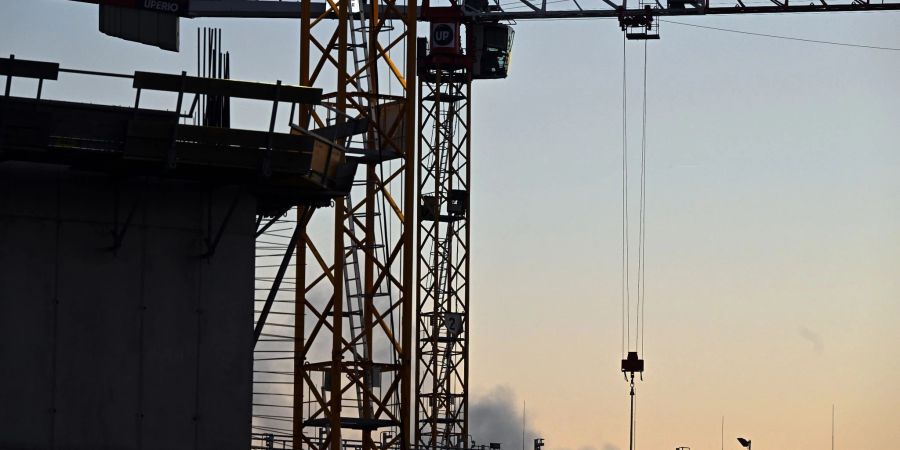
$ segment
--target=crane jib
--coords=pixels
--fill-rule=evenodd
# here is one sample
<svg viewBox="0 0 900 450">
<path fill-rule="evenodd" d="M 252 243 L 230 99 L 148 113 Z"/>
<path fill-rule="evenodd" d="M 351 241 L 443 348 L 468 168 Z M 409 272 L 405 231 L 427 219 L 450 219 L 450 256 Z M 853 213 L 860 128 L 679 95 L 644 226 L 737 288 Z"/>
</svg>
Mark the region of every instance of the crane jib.
<svg viewBox="0 0 900 450">
<path fill-rule="evenodd" d="M 720 0 L 702 1 L 669 0 L 648 11 L 626 4 L 619 7 L 588 9 L 560 7 L 556 9 L 489 10 L 475 11 L 468 9 L 461 11 L 464 17 L 463 22 L 486 22 L 508 20 L 560 19 L 571 18 L 616 18 L 620 16 L 636 16 L 648 14 L 654 16 L 738 15 L 744 14 L 879 11 L 900 10 L 900 0 L 888 0 L 876 2 L 845 0 L 818 0 L 799 2 L 776 0 L 766 3 L 735 2 Z M 301 2 L 297 0 L 271 1 L 219 0 L 74 0 L 92 3 L 116 4 L 144 9 L 152 9 L 143 2 L 163 2 L 179 4 L 177 14 L 181 16 L 200 17 L 283 18 L 301 18 Z M 309 11 L 313 16 L 336 20 L 336 15 L 330 13 L 330 3 L 320 0 L 312 0 Z M 381 13 L 383 17 L 398 18 L 406 16 L 406 5 L 401 4 Z M 418 21 L 429 21 L 418 7 L 417 15 Z"/>
</svg>

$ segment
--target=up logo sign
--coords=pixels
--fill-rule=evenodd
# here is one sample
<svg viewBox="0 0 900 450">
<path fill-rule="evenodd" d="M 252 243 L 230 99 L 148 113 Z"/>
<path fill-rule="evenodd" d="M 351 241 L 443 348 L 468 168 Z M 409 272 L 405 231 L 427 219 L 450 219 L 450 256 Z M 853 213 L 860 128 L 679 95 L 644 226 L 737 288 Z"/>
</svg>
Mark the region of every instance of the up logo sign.
<svg viewBox="0 0 900 450">
<path fill-rule="evenodd" d="M 441 47 L 443 48 L 456 46 L 456 29 L 455 24 L 445 23 L 433 23 L 431 29 L 432 47 Z"/>
</svg>

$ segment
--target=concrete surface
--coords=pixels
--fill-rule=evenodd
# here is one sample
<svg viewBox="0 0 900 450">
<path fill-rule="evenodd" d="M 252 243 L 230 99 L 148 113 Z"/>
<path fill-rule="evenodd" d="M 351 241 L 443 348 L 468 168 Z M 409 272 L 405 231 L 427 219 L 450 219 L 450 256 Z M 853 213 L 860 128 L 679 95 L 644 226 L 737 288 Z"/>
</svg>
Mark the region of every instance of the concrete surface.
<svg viewBox="0 0 900 450">
<path fill-rule="evenodd" d="M 118 181 L 111 177 L 34 164 L 0 163 L 0 449 L 246 449 L 250 446 L 255 199 L 232 187 L 210 187 L 188 182 L 149 180 Z M 237 197 L 237 206 L 213 257 L 203 258 L 206 238 L 217 231 L 230 204 Z M 135 204 L 133 221 L 117 251 L 112 251 L 114 223 L 121 227 Z"/>
</svg>

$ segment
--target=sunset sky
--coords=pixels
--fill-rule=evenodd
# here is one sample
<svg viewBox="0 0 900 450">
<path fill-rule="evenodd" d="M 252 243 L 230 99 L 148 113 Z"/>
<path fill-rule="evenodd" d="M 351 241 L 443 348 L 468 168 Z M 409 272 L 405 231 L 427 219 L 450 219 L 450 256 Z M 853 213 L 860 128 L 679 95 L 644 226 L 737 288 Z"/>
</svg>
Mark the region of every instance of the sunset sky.
<svg viewBox="0 0 900 450">
<path fill-rule="evenodd" d="M 817 450 L 831 447 L 831 404 L 835 404 L 837 449 L 886 450 L 900 448 L 900 51 L 866 49 L 773 39 L 662 23 L 662 40 L 649 43 L 647 174 L 645 376 L 637 386 L 637 449 L 719 449 L 721 418 L 725 417 L 725 448 L 738 449 L 737 435 L 752 439 L 756 449 Z M 529 427 L 546 440 L 546 450 L 607 450 L 628 448 L 628 386 L 618 369 L 621 356 L 622 37 L 614 20 L 519 22 L 510 78 L 477 82 L 473 94 L 472 289 L 471 394 L 474 402 L 503 400 L 518 409 L 527 400 Z M 189 20 L 182 23 L 182 53 L 176 54 L 107 37 L 98 32 L 96 7 L 67 1 L 5 0 L 0 8 L 0 54 L 61 63 L 64 67 L 121 72 L 193 70 L 196 26 L 222 26 L 236 79 L 297 82 L 298 23 L 287 20 Z M 676 22 L 811 39 L 900 48 L 900 13 L 872 13 L 673 18 Z M 628 42 L 629 126 L 632 211 L 637 211 L 642 43 Z M 128 83 L 106 86 L 86 83 L 75 93 L 47 84 L 47 96 L 125 104 L 132 98 Z M 265 117 L 264 109 L 235 111 L 236 121 L 254 125 Z M 503 443 L 514 450 L 521 442 Z"/>
</svg>

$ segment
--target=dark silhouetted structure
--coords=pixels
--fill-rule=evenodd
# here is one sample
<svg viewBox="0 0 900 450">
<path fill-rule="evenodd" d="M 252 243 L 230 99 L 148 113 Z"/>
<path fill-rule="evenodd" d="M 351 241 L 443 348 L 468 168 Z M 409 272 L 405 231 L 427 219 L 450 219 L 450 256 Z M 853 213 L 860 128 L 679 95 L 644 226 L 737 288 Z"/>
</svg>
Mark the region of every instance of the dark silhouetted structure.
<svg viewBox="0 0 900 450">
<path fill-rule="evenodd" d="M 321 206 L 348 191 L 356 164 L 347 161 L 341 148 L 308 136 L 183 124 L 188 95 L 231 96 L 265 101 L 310 104 L 320 102 L 320 89 L 141 72 L 132 75 L 104 74 L 109 77 L 130 78 L 136 91 L 133 108 L 42 99 L 43 80 L 56 80 L 61 73 L 81 73 L 52 63 L 0 58 L 0 75 L 7 75 L 7 88 L 0 100 L 0 351 L 0 448 L 137 449 L 248 449 L 250 442 L 256 220 L 279 215 L 293 205 Z M 149 90 L 166 93 L 176 99 L 174 111 L 140 108 L 140 93 Z M 35 97 L 12 97 L 9 87 L 14 77 L 39 80 Z"/>
</svg>

